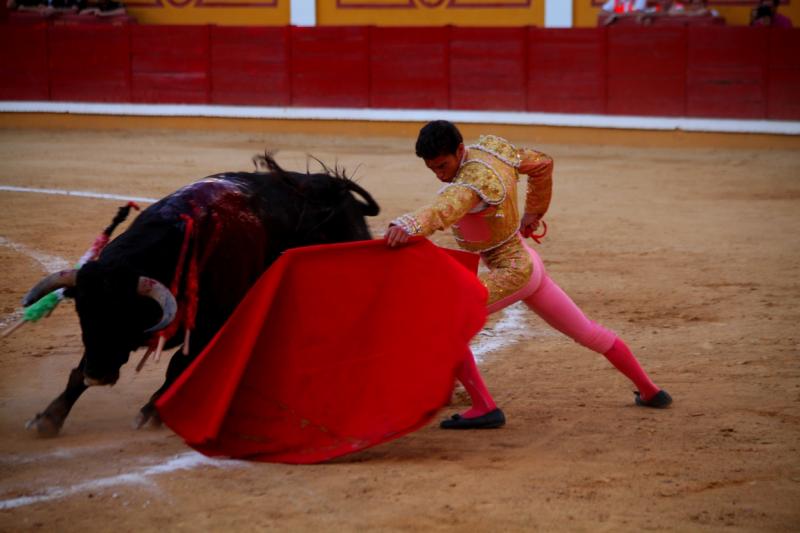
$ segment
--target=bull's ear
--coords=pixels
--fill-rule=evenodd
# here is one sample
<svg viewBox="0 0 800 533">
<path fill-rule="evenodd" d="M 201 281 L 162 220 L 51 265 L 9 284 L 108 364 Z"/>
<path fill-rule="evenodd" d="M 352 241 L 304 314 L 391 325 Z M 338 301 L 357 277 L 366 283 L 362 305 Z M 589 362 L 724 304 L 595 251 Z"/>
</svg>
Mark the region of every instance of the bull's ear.
<svg viewBox="0 0 800 533">
<path fill-rule="evenodd" d="M 75 287 L 71 287 L 64 290 L 63 295 L 64 297 L 74 299 L 76 291 Z"/>
<path fill-rule="evenodd" d="M 374 216 L 378 215 L 380 211 L 380 207 L 370 194 L 363 188 L 353 181 L 348 179 L 346 182 L 348 190 L 360 196 L 365 202 L 357 200 L 364 216 Z"/>
</svg>

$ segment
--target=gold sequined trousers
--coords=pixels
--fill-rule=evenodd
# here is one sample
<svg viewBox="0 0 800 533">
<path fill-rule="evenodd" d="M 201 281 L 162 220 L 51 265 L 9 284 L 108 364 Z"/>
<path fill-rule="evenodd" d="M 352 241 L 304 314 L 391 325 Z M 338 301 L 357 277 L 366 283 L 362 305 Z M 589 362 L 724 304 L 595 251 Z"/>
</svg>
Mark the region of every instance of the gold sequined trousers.
<svg viewBox="0 0 800 533">
<path fill-rule="evenodd" d="M 487 305 L 491 305 L 496 302 L 513 294 L 522 288 L 530 281 L 533 270 L 533 265 L 530 255 L 521 243 L 518 233 L 507 242 L 492 250 L 480 254 L 490 272 L 481 272 L 478 277 L 488 290 L 488 298 Z"/>
</svg>

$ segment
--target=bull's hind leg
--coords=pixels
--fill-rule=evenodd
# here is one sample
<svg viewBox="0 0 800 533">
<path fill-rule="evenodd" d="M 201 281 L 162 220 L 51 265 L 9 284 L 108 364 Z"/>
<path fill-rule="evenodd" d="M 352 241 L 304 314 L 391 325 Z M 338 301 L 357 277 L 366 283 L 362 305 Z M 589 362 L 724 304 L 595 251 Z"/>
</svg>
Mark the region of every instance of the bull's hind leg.
<svg viewBox="0 0 800 533">
<path fill-rule="evenodd" d="M 84 391 L 88 388 L 84 383 L 84 359 L 82 358 L 78 366 L 72 369 L 70 373 L 66 388 L 57 398 L 53 400 L 43 412 L 37 414 L 33 419 L 27 422 L 26 427 L 29 429 L 36 429 L 38 436 L 43 437 L 55 437 L 59 432 L 73 405 Z"/>
<path fill-rule="evenodd" d="M 186 356 L 180 349 L 175 352 L 171 358 L 167 369 L 165 382 L 162 385 L 151 397 L 147 403 L 142 407 L 136 416 L 133 423 L 134 428 L 139 429 L 149 422 L 151 426 L 156 427 L 161 426 L 161 420 L 155 405 L 157 400 L 172 384 L 182 372 L 186 369 L 193 359 L 192 355 Z"/>
</svg>

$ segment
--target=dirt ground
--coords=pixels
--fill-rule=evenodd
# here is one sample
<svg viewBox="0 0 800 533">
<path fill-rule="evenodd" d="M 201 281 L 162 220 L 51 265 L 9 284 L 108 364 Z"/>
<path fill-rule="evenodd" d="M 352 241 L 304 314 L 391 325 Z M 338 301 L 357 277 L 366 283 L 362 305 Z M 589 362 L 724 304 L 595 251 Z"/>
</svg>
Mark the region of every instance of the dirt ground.
<svg viewBox="0 0 800 533">
<path fill-rule="evenodd" d="M 137 374 L 129 363 L 115 388 L 92 388 L 80 399 L 57 439 L 38 439 L 24 424 L 63 389 L 68 372 L 80 358 L 81 340 L 73 305 L 67 301 L 48 319 L 0 340 L 0 531 L 162 530 L 405 531 L 465 530 L 470 531 L 797 531 L 800 527 L 800 280 L 800 151 L 732 148 L 687 149 L 539 143 L 520 134 L 510 140 L 546 151 L 556 158 L 554 203 L 547 217 L 551 232 L 538 249 L 551 275 L 591 317 L 619 332 L 654 378 L 675 397 L 674 406 L 664 411 L 635 408 L 631 384 L 598 355 L 549 330 L 538 318 L 516 307 L 493 319 L 478 341 L 506 340 L 485 351 L 481 365 L 490 387 L 509 418 L 507 426 L 494 431 L 446 432 L 435 424 L 392 442 L 321 465 L 306 466 L 203 460 L 166 428 L 133 430 L 129 422 L 161 381 L 166 360 Z M 394 217 L 432 197 L 439 185 L 412 153 L 413 138 L 161 130 L 0 130 L 0 185 L 159 197 L 194 179 L 224 170 L 250 170 L 250 157 L 268 146 L 287 169 L 306 169 L 307 153 L 352 170 L 383 207 L 371 224 L 375 236 Z M 120 201 L 0 191 L 0 327 L 15 320 L 21 295 L 45 273 L 77 259 L 113 215 Z M 518 320 L 523 330 L 505 337 L 500 326 Z M 463 407 L 464 397 L 460 394 L 442 416 Z M 438 235 L 438 244 L 453 244 L 449 235 Z"/>
</svg>

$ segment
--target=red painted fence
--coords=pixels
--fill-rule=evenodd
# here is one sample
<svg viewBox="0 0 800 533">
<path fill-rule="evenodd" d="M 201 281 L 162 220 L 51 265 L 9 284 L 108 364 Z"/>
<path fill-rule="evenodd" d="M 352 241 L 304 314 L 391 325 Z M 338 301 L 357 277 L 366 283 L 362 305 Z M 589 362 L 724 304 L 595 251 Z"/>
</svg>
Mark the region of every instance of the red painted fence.
<svg viewBox="0 0 800 533">
<path fill-rule="evenodd" d="M 238 27 L 117 25 L 35 21 L 0 24 L 0 99 L 105 102 L 196 103 L 284 106 L 497 110 L 624 115 L 800 119 L 800 29 L 732 27 L 621 27 L 561 29 L 519 28 Z"/>
</svg>

